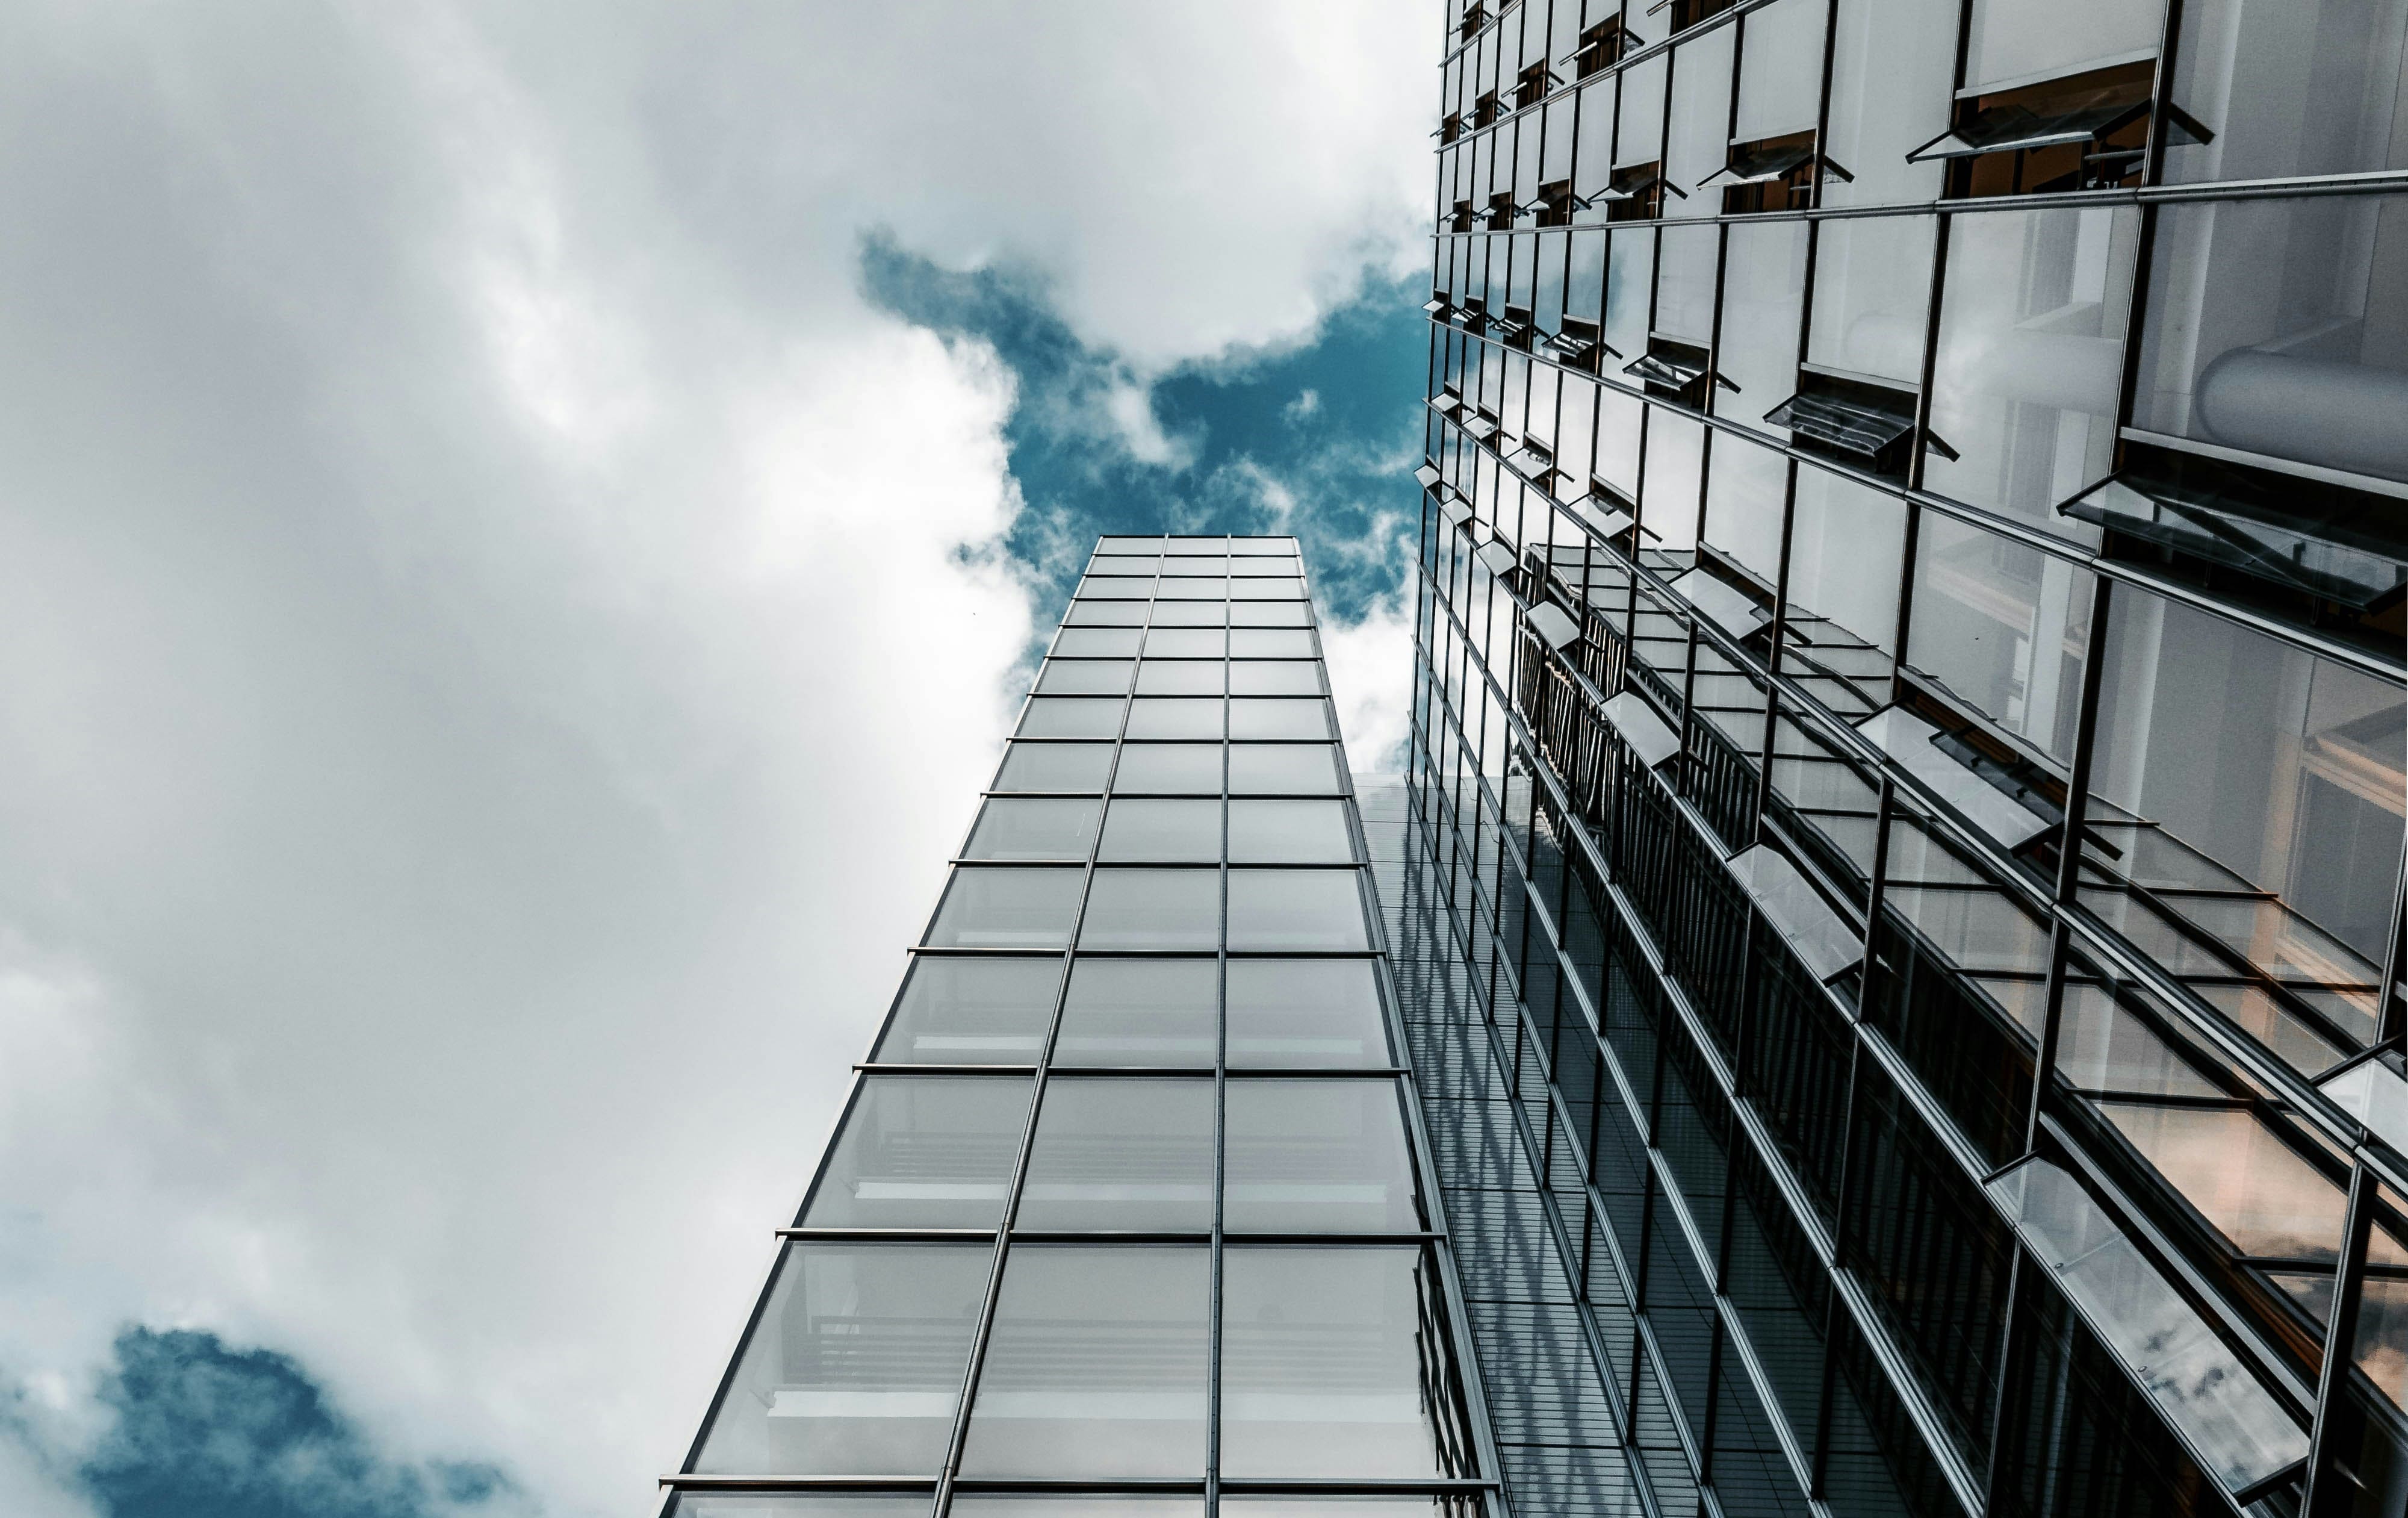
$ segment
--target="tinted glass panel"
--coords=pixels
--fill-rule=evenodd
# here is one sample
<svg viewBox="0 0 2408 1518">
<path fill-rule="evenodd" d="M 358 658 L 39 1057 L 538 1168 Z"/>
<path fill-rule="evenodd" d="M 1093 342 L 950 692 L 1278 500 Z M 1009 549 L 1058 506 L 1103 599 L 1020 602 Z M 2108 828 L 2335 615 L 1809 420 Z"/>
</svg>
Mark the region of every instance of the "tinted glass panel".
<svg viewBox="0 0 2408 1518">
<path fill-rule="evenodd" d="M 973 1064 L 1034 1064 L 1040 1053 L 1060 976 L 1060 960 L 1053 958 L 918 956 L 911 965 L 892 1022 L 873 1058 L 879 1063 Z"/>
<path fill-rule="evenodd" d="M 1229 748 L 1229 785 L 1233 795 L 1333 795 L 1342 794 L 1334 748 L 1325 745 L 1279 746 L 1238 744 Z"/>
<path fill-rule="evenodd" d="M 1047 660 L 1040 671 L 1036 689 L 1039 694 L 1066 695 L 1115 695 L 1126 693 L 1134 666 L 1129 660 L 1055 659 Z"/>
<path fill-rule="evenodd" d="M 1141 666 L 1138 688 L 1140 694 L 1150 695 L 1220 695 L 1225 690 L 1224 664 L 1216 660 L 1150 660 Z"/>
<path fill-rule="evenodd" d="M 1154 603 L 1153 623 L 1156 627 L 1216 627 L 1224 625 L 1227 620 L 1226 607 L 1219 603 L 1167 601 Z"/>
<path fill-rule="evenodd" d="M 1028 1106 L 1033 1082 L 1018 1077 L 873 1076 L 866 1078 L 800 1221 L 808 1227 L 996 1227 L 998 1223 Z"/>
<path fill-rule="evenodd" d="M 1097 800 L 1002 797 L 985 802 L 967 848 L 967 858 L 994 860 L 1085 860 L 1102 805 Z"/>
<path fill-rule="evenodd" d="M 1368 945 L 1364 915 L 1354 870 L 1298 869 L 1232 869 L 1229 873 L 1229 947 L 1234 950 L 1366 950 Z"/>
<path fill-rule="evenodd" d="M 1312 626 L 1310 605 L 1297 602 L 1275 603 L 1240 602 L 1229 608 L 1229 623 L 1234 627 L 1269 627 L 1302 628 Z"/>
<path fill-rule="evenodd" d="M 1088 949 L 1212 949 L 1219 943 L 1219 871 L 1207 868 L 1176 870 L 1099 869 L 1080 936 L 1081 947 Z"/>
<path fill-rule="evenodd" d="M 1252 657 L 1311 658 L 1318 652 L 1312 632 L 1305 630 L 1241 628 L 1229 633 L 1229 652 L 1234 657 Z"/>
<path fill-rule="evenodd" d="M 1055 1063 L 1068 1065 L 1211 1067 L 1216 1058 L 1217 1024 L 1214 1011 L 1217 966 L 1213 960 L 1106 959 L 1085 958 L 1075 965 L 1054 1052 Z"/>
<path fill-rule="evenodd" d="M 1133 628 L 1072 628 L 1064 629 L 1056 638 L 1052 652 L 1058 657 L 1127 657 L 1137 654 L 1143 634 Z"/>
<path fill-rule="evenodd" d="M 1232 1080 L 1226 1086 L 1226 1146 L 1224 1224 L 1227 1229 L 1278 1232 L 1405 1232 L 1421 1227 L 1398 1093 L 1392 1081 Z"/>
<path fill-rule="evenodd" d="M 1074 868 L 965 867 L 956 868 L 925 942 L 935 948 L 1059 948 L 1068 943 L 1084 871 Z"/>
<path fill-rule="evenodd" d="M 1114 790 L 1123 793 L 1219 794 L 1222 788 L 1223 749 L 1217 744 L 1142 744 L 1125 747 L 1113 781 Z"/>
<path fill-rule="evenodd" d="M 1223 704 L 1219 699 L 1160 697 L 1140 697 L 1133 703 L 1126 736 L 1135 738 L 1220 738 L 1223 735 Z"/>
<path fill-rule="evenodd" d="M 767 1309 L 749 1335 L 725 1396 L 714 1411 L 694 1468 L 703 1473 L 933 1475 L 943 1460 L 993 1252 L 988 1245 L 843 1245 L 790 1243 L 777 1267 Z"/>
<path fill-rule="evenodd" d="M 1020 736 L 1040 738 L 1113 738 L 1120 730 L 1123 701 L 1118 698 L 1037 696 L 1028 702 L 1018 731 Z"/>
<path fill-rule="evenodd" d="M 1324 689 L 1319 663 L 1306 660 L 1239 662 L 1230 667 L 1230 692 L 1235 695 L 1270 696 L 1319 695 Z"/>
<path fill-rule="evenodd" d="M 1350 864 L 1354 861 L 1354 846 L 1342 801 L 1239 799 L 1229 803 L 1229 856 L 1234 863 Z"/>
<path fill-rule="evenodd" d="M 968 1431 L 962 1471 L 971 1476 L 1198 1476 L 1203 1467 L 1207 1385 L 1209 1259 L 1202 1248 L 1022 1246 L 1008 1256 L 992 1337 Z"/>
<path fill-rule="evenodd" d="M 1213 1085 L 1210 1079 L 1139 1080 L 1062 1078 L 1048 1082 L 1015 1227 L 1036 1230 L 1207 1231 L 1211 1226 Z"/>
<path fill-rule="evenodd" d="M 1240 739 L 1260 739 L 1328 738 L 1333 733 L 1326 702 L 1316 700 L 1234 699 L 1230 702 L 1230 737 Z"/>
<path fill-rule="evenodd" d="M 1188 861 L 1217 862 L 1221 855 L 1222 803 L 1218 800 L 1123 799 L 1114 800 L 1108 816 L 1099 858 L 1127 861 Z"/>
<path fill-rule="evenodd" d="M 1112 750 L 1108 743 L 1016 743 L 1010 745 L 994 790 L 1017 792 L 1080 791 L 1102 791 L 1111 769 Z"/>
<path fill-rule="evenodd" d="M 1146 633 L 1144 650 L 1147 656 L 1156 658 L 1218 658 L 1224 655 L 1227 635 L 1220 628 L 1174 627 L 1156 627 Z"/>
<path fill-rule="evenodd" d="M 1372 963 L 1366 960 L 1238 960 L 1229 961 L 1226 973 L 1228 1062 L 1232 1067 L 1352 1067 L 1386 1066 L 1391 1057 Z"/>
</svg>

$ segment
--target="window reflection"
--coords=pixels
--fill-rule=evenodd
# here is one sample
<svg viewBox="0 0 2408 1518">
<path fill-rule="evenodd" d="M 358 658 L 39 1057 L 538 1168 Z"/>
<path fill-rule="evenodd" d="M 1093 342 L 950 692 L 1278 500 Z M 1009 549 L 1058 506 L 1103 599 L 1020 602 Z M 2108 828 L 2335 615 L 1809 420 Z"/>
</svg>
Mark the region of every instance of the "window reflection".
<svg viewBox="0 0 2408 1518">
<path fill-rule="evenodd" d="M 1111 765 L 1112 748 L 1105 743 L 1037 743 L 1017 742 L 1010 744 L 994 789 L 1010 792 L 1101 792 Z"/>
<path fill-rule="evenodd" d="M 966 849 L 967 857 L 984 860 L 1084 860 L 1088 854 L 1101 804 L 1092 800 L 1023 797 L 996 797 L 985 802 Z"/>
<path fill-rule="evenodd" d="M 1032 1064 L 1037 1061 L 1050 1023 L 1062 964 L 1057 957 L 958 957 L 920 955 L 911 964 L 890 1025 L 873 1056 L 877 1063 L 953 1064 Z"/>
<path fill-rule="evenodd" d="M 1392 1060 L 1373 964 L 1368 960 L 1234 960 L 1226 966 L 1227 1055 L 1231 1067 L 1355 1067 L 1385 1066 Z"/>
<path fill-rule="evenodd" d="M 1014 1226 L 1030 1230 L 1206 1231 L 1212 1222 L 1213 1084 L 1210 1080 L 1059 1079 L 1048 1081 Z"/>
<path fill-rule="evenodd" d="M 1229 856 L 1234 863 L 1278 864 L 1352 864 L 1354 860 L 1354 843 L 1343 802 L 1294 799 L 1237 799 L 1228 803 Z"/>
<path fill-rule="evenodd" d="M 1081 949 L 1212 949 L 1220 942 L 1220 875 L 1210 868 L 1170 869 L 1098 868 L 1080 932 Z"/>
<path fill-rule="evenodd" d="M 806 1227 L 996 1227 L 1027 1113 L 1032 1083 L 1018 1077 L 869 1076 L 863 1081 L 800 1220 Z"/>
<path fill-rule="evenodd" d="M 1229 948 L 1236 951 L 1275 952 L 1294 950 L 1364 951 L 1369 947 L 1356 871 L 1350 869 L 1231 869 L 1228 874 Z"/>
<path fill-rule="evenodd" d="M 1233 1230 L 1266 1232 L 1409 1232 L 1421 1226 L 1397 1090 L 1392 1081 L 1257 1080 L 1227 1082 L 1224 1227 Z"/>
<path fill-rule="evenodd" d="M 1113 781 L 1114 792 L 1125 794 L 1219 794 L 1222 788 L 1223 749 L 1219 744 L 1132 744 L 1122 749 Z"/>
<path fill-rule="evenodd" d="M 2161 1107 L 2101 1100 L 2097 1106 L 2168 1181 L 2243 1254 L 2331 1261 L 2337 1255 L 2344 1201 L 2344 1193 L 2245 1110 Z"/>
<path fill-rule="evenodd" d="M 1054 1053 L 1057 1065 L 1210 1067 L 1215 1062 L 1219 1030 L 1215 1012 L 1217 967 L 1211 959 L 1113 959 L 1082 957 L 1074 966 Z"/>
<path fill-rule="evenodd" d="M 925 941 L 931 948 L 1061 948 L 1068 943 L 1084 872 L 1078 868 L 1054 867 L 959 866 L 953 873 Z"/>
</svg>

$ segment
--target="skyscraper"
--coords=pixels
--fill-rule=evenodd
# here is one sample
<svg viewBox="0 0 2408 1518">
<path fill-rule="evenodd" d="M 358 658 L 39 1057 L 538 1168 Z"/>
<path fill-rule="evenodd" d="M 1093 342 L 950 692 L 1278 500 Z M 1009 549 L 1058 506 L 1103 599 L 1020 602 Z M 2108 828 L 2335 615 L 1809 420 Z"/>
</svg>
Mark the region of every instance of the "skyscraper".
<svg viewBox="0 0 2408 1518">
<path fill-rule="evenodd" d="M 2408 1505 L 2408 1081 L 2402 1081 L 2403 583 L 2408 583 L 2408 141 L 2401 0 L 1525 0 L 1495 9 L 1451 0 L 1441 68 L 1413 748 L 1396 885 L 1398 976 L 1511 1506 L 1521 1512 L 2400 1514 Z M 1525 1239 L 1519 1317 L 1483 1301 L 1484 1240 Z"/>
<path fill-rule="evenodd" d="M 1376 1518 L 1374 1509 L 1477 1506 L 1495 1481 L 1480 1385 L 1410 1073 L 1401 1067 L 1398 1002 L 1297 547 L 1292 538 L 1109 537 L 1100 542 L 1035 682 L 996 774 L 691 1454 L 666 1500 L 681 1518 L 1090 1512 L 1299 1518 L 1299 1507 L 1352 1495 L 1340 1518 Z"/>
</svg>

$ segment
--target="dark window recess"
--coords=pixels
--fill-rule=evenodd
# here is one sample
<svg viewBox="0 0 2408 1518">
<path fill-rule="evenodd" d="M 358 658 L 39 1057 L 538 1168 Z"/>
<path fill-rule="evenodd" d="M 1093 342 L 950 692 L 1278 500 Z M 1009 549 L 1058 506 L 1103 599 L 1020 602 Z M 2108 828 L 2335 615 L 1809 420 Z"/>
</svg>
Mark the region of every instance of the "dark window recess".
<svg viewBox="0 0 2408 1518">
<path fill-rule="evenodd" d="M 1484 4 L 1474 2 L 1464 9 L 1459 25 L 1459 38 L 1468 42 L 1486 24 L 1487 17 Z"/>
<path fill-rule="evenodd" d="M 1574 211 L 1589 209 L 1594 202 L 1574 193 L 1570 178 L 1541 183 L 1537 199 L 1522 208 L 1526 212 L 1534 213 L 1539 228 L 1571 225 Z"/>
<path fill-rule="evenodd" d="M 1624 372 L 1641 380 L 1649 394 L 1669 399 L 1702 412 L 1708 406 L 1710 385 L 1717 383 L 1736 394 L 1739 388 L 1726 378 L 1710 373 L 1706 348 L 1660 336 L 1651 336 L 1648 351 L 1624 366 Z"/>
<path fill-rule="evenodd" d="M 1548 445 L 1535 438 L 1526 438 L 1506 459 L 1506 463 L 1521 472 L 1535 485 L 1552 496 L 1558 494 L 1558 485 L 1571 478 L 1559 468 Z"/>
<path fill-rule="evenodd" d="M 1526 351 L 1530 350 L 1536 330 L 1529 307 L 1508 304 L 1503 308 L 1501 315 L 1492 322 L 1492 335 L 1512 347 Z"/>
<path fill-rule="evenodd" d="M 2066 781 L 2054 768 L 1998 736 L 1991 727 L 1956 701 L 1936 681 L 1910 668 L 1900 668 L 1896 688 L 1899 706 L 1937 729 L 1929 742 L 1983 780 L 2047 824 L 2047 830 L 2034 836 L 2016 852 L 2053 872 L 2067 793 Z M 2111 858 L 2120 858 L 2123 851 L 2086 827 L 2086 843 Z"/>
<path fill-rule="evenodd" d="M 1463 123 L 1460 111 L 1450 111 L 1443 116 L 1438 128 L 1434 134 L 1441 145 L 1453 143 L 1462 135 Z"/>
<path fill-rule="evenodd" d="M 1455 200 L 1448 214 L 1448 230 L 1453 233 L 1463 234 L 1472 231 L 1475 216 L 1472 200 L 1467 197 Z"/>
<path fill-rule="evenodd" d="M 2189 583 L 2214 588 L 2291 620 L 2319 626 L 2356 628 L 2387 640 L 2394 656 L 2408 622 L 2402 617 L 2408 592 L 2408 503 L 2384 494 L 2133 441 L 2125 443 L 2121 468 L 2059 507 L 2059 513 L 2101 526 L 2109 558 L 2163 566 Z"/>
<path fill-rule="evenodd" d="M 1561 82 L 1542 59 L 1521 69 L 1516 79 L 1514 103 L 1517 109 L 1527 107 L 1543 100 L 1553 87 Z"/>
<path fill-rule="evenodd" d="M 1587 483 L 1586 494 L 1575 504 L 1575 509 L 1611 543 L 1636 558 L 1639 549 L 1636 503 L 1609 483 L 1592 477 Z"/>
<path fill-rule="evenodd" d="M 1663 178 L 1659 161 L 1623 166 L 1612 171 L 1607 186 L 1589 196 L 1591 202 L 1607 206 L 1609 222 L 1656 219 L 1661 216 L 1663 193 L 1667 191 L 1683 199 L 1686 194 Z"/>
<path fill-rule="evenodd" d="M 1803 208 L 1811 205 L 1818 172 L 1850 182 L 1854 177 L 1837 164 L 1820 157 L 1815 149 L 1813 131 L 1730 145 L 1725 167 L 1700 180 L 1698 188 L 1721 185 L 1724 214 L 1735 214 Z"/>
<path fill-rule="evenodd" d="M 1938 160 L 1947 163 L 1947 199 L 2121 187 L 2138 183 L 2146 149 L 2154 63 L 2141 62 L 1959 100 L 1951 130 L 1908 153 L 1909 162 Z M 2179 140 L 2208 143 L 2214 135 L 2170 103 L 2167 122 Z"/>
<path fill-rule="evenodd" d="M 1456 311 L 1459 323 L 1466 332 L 1477 335 L 1483 334 L 1488 329 L 1484 297 L 1467 294 L 1459 301 Z"/>
<path fill-rule="evenodd" d="M 1546 338 L 1540 348 L 1568 366 L 1591 373 L 1599 373 L 1603 355 L 1621 359 L 1622 354 L 1602 340 L 1600 325 L 1592 320 L 1566 316 L 1561 322 L 1561 330 Z"/>
<path fill-rule="evenodd" d="M 1484 406 L 1474 408 L 1469 415 L 1460 415 L 1459 420 L 1467 432 L 1482 442 L 1488 442 L 1496 437 L 1500 429 L 1500 420 Z"/>
<path fill-rule="evenodd" d="M 1492 125 L 1499 118 L 1498 93 L 1492 89 L 1480 94 L 1475 101 L 1471 125 L 1476 129 Z"/>
<path fill-rule="evenodd" d="M 1516 218 L 1517 207 L 1513 193 L 1510 189 L 1495 192 L 1489 197 L 1486 217 L 1486 228 L 1491 231 L 1511 231 Z"/>
<path fill-rule="evenodd" d="M 1789 429 L 1799 445 L 1869 471 L 1902 479 L 1911 451 L 1915 395 L 1912 391 L 1800 366 L 1798 392 L 1763 415 L 1766 422 Z M 1953 451 L 1936 448 L 1953 457 Z"/>
<path fill-rule="evenodd" d="M 1434 290 L 1431 297 L 1423 308 L 1426 315 L 1435 320 L 1443 321 L 1450 317 L 1454 308 L 1448 292 Z"/>
<path fill-rule="evenodd" d="M 1630 38 L 1617 15 L 1585 28 L 1579 36 L 1576 51 L 1558 61 L 1575 65 L 1575 79 L 1584 79 L 1618 63 L 1627 50 Z"/>
<path fill-rule="evenodd" d="M 1671 29 L 1676 34 L 1732 7 L 1737 0 L 1657 0 L 1644 12 L 1652 16 L 1670 8 L 1671 12 Z"/>
</svg>

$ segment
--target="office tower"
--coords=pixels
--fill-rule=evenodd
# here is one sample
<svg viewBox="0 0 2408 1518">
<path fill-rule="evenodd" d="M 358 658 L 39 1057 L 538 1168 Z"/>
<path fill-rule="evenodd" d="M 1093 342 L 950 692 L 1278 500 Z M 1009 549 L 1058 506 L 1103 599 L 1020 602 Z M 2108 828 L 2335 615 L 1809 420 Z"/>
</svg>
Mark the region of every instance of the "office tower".
<svg viewBox="0 0 2408 1518">
<path fill-rule="evenodd" d="M 1883 1514 L 2401 1514 L 2408 1496 L 2408 1081 L 2402 1081 L 2403 590 L 2408 566 L 2408 141 L 2401 0 L 1525 0 L 1495 9 L 1449 0 L 1435 151 L 1437 214 L 1412 756 L 1398 956 L 1441 1187 L 1490 1190 L 1496 1211 L 1554 1252 L 1523 1329 L 1480 1344 L 1515 1511 Z M 1469 1281 L 1478 1229 L 1456 1227 Z"/>
<path fill-rule="evenodd" d="M 1105 1515 L 1341 1518 L 1477 1507 L 1495 1482 L 1464 1316 L 1408 1072 L 1400 1067 L 1396 999 L 1296 542 L 1287 537 L 1105 537 L 1090 562 L 880 1033 L 665 1511 L 686 1518 Z"/>
</svg>

